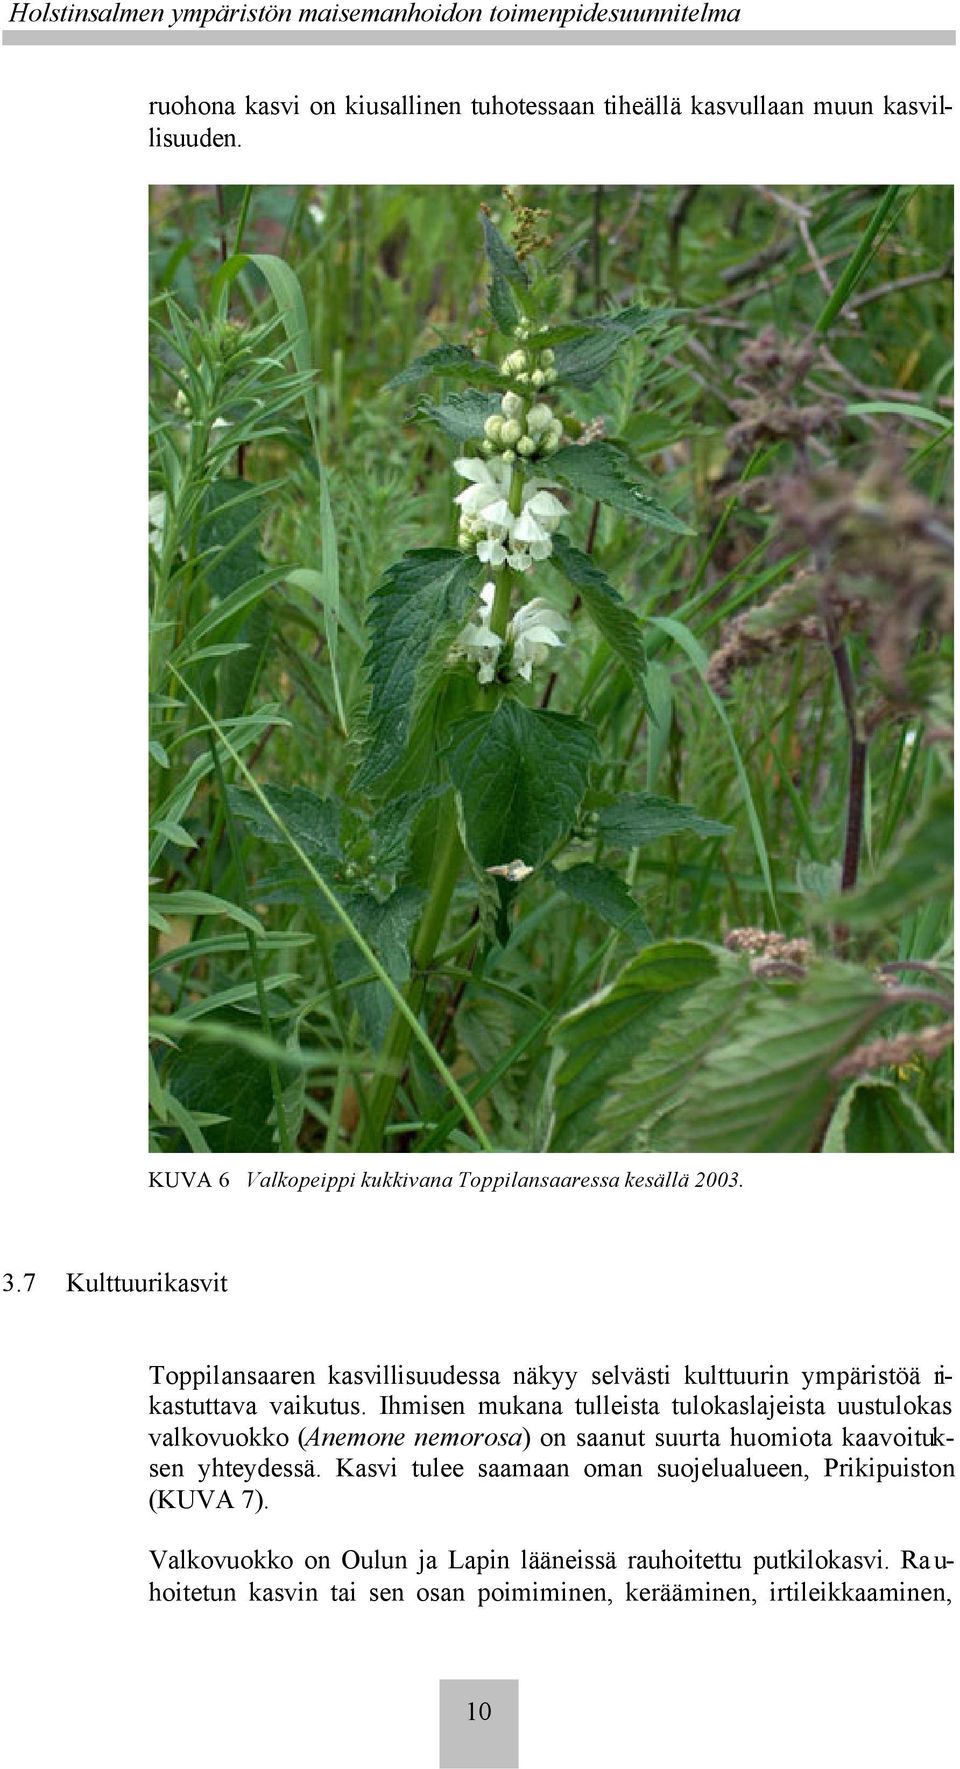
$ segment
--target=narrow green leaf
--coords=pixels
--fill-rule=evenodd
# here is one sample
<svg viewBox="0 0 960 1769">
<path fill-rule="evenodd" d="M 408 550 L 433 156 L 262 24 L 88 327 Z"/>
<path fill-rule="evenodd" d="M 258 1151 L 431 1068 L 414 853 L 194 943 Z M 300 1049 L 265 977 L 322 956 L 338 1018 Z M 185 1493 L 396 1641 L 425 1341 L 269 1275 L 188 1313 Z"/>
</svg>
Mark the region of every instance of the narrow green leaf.
<svg viewBox="0 0 960 1769">
<path fill-rule="evenodd" d="M 646 702 L 645 678 L 647 661 L 639 622 L 605 574 L 587 554 L 572 546 L 564 535 L 554 537 L 552 563 L 576 589 L 589 616 L 607 643 L 625 665 L 636 687 Z"/>
<path fill-rule="evenodd" d="M 475 862 L 482 870 L 518 859 L 534 868 L 569 831 L 586 789 L 589 767 L 599 753 L 593 729 L 573 717 L 529 708 L 518 701 L 504 698 L 493 713 L 477 713 L 453 725 L 445 760 L 462 807 L 466 843 Z"/>
<path fill-rule="evenodd" d="M 224 898 L 201 890 L 185 889 L 161 893 L 150 898 L 150 906 L 166 917 L 187 917 L 217 915 L 237 922 L 259 936 L 263 930 L 258 919 Z"/>
</svg>

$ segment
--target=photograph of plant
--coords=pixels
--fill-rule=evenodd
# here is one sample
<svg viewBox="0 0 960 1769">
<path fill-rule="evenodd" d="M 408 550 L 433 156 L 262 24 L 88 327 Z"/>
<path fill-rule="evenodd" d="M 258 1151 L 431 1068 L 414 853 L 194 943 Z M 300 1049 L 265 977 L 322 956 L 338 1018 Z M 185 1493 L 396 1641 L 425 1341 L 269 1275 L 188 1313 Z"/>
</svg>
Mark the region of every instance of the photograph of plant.
<svg viewBox="0 0 960 1769">
<path fill-rule="evenodd" d="M 150 193 L 150 1149 L 162 1153 L 690 1152 L 934 1152 L 952 1148 L 952 194 L 948 187 L 162 187 Z"/>
</svg>

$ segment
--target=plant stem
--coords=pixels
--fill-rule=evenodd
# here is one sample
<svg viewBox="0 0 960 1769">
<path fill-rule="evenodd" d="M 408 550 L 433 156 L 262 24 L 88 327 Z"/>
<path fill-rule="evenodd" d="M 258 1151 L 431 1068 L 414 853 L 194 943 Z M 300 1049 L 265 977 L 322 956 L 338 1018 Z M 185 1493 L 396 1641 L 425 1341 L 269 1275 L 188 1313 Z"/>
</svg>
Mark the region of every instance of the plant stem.
<svg viewBox="0 0 960 1769">
<path fill-rule="evenodd" d="M 463 853 L 452 796 L 437 838 L 433 885 L 411 952 L 413 973 L 405 991 L 406 1004 L 415 1016 L 420 1013 L 426 986 L 426 973 L 436 952 L 459 874 Z M 374 1152 L 381 1150 L 384 1128 L 390 1117 L 395 1094 L 409 1054 L 412 1032 L 408 1020 L 395 1013 L 380 1056 L 369 1106 L 367 1136 Z"/>
<path fill-rule="evenodd" d="M 251 905 L 242 863 L 234 815 L 227 796 L 223 773 L 215 741 L 211 732 L 209 740 L 220 800 L 223 806 L 225 823 L 237 873 L 237 892 L 242 908 L 251 914 Z M 249 929 L 247 934 L 250 957 L 254 976 L 262 1029 L 265 1037 L 275 1042 L 256 937 Z M 290 1152 L 290 1142 L 279 1072 L 276 1062 L 271 1059 L 267 1065 L 274 1102 L 280 1152 Z"/>
<path fill-rule="evenodd" d="M 867 745 L 862 735 L 856 707 L 856 688 L 846 643 L 831 631 L 832 622 L 828 621 L 831 652 L 849 733 L 850 743 L 846 824 L 841 880 L 841 892 L 851 891 L 857 882 L 863 833 Z"/>
</svg>

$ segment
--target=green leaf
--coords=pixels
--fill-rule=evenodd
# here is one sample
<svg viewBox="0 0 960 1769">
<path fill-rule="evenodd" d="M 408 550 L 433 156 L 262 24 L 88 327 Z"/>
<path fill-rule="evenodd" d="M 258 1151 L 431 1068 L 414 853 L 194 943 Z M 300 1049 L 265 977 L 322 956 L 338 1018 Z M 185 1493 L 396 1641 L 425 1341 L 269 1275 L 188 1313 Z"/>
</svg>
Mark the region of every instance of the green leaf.
<svg viewBox="0 0 960 1769">
<path fill-rule="evenodd" d="M 447 651 L 466 620 L 474 602 L 481 569 L 477 560 L 450 549 L 427 549 L 406 553 L 388 572 L 372 596 L 368 618 L 369 640 L 366 664 L 372 692 L 368 718 L 370 743 L 356 783 L 364 788 L 379 780 L 402 760 L 412 725 L 444 669 Z"/>
<path fill-rule="evenodd" d="M 551 865 L 546 868 L 546 876 L 557 888 L 574 901 L 586 907 L 627 938 L 638 949 L 651 944 L 653 937 L 637 903 L 622 878 L 610 869 L 585 861 L 561 871 Z"/>
<path fill-rule="evenodd" d="M 597 819 L 598 833 L 606 844 L 624 849 L 632 849 L 671 835 L 687 833 L 703 838 L 727 836 L 731 831 L 728 825 L 701 816 L 693 808 L 665 798 L 644 792 L 623 794 L 599 811 Z"/>
<path fill-rule="evenodd" d="M 415 825 L 422 811 L 449 788 L 437 784 L 432 784 L 422 788 L 392 796 L 377 811 L 370 824 L 374 848 L 374 863 L 379 870 L 389 873 L 404 869 L 407 863 Z"/>
<path fill-rule="evenodd" d="M 762 991 L 743 958 L 726 952 L 717 952 L 717 973 L 678 1000 L 673 1017 L 658 1025 L 655 1033 L 635 1055 L 625 1075 L 611 1079 L 603 1098 L 594 1145 L 607 1150 L 634 1149 L 670 1150 L 677 1147 L 669 1111 L 696 1086 L 699 1069 L 710 1052 L 727 1042 L 733 1027 Z"/>
<path fill-rule="evenodd" d="M 341 857 L 340 842 L 340 807 L 336 800 L 323 798 L 305 787 L 286 788 L 270 785 L 263 788 L 264 796 L 299 844 L 318 867 L 325 871 Z M 236 816 L 244 821 L 252 835 L 273 846 L 287 846 L 287 839 L 254 794 L 249 790 L 232 785 L 226 788 L 230 806 Z"/>
<path fill-rule="evenodd" d="M 687 535 L 695 531 L 655 496 L 655 483 L 641 473 L 626 450 L 613 442 L 603 440 L 563 448 L 549 460 L 549 477 L 558 480 L 571 489 L 634 517 L 648 526 L 676 534 Z"/>
<path fill-rule="evenodd" d="M 832 960 L 817 962 L 804 983 L 771 985 L 741 1030 L 708 1056 L 699 1069 L 688 1099 L 675 1115 L 671 1127 L 673 1146 L 695 1151 L 794 1152 L 813 1150 L 825 1131 L 832 1102 L 838 1089 L 830 1073 L 841 1058 L 856 1046 L 891 1005 L 888 993 L 868 971 Z"/>
<path fill-rule="evenodd" d="M 382 903 L 369 894 L 353 895 L 345 900 L 356 926 L 375 952 L 393 981 L 404 985 L 410 978 L 410 942 L 426 900 L 426 892 L 412 885 L 401 885 Z M 338 978 L 348 986 L 367 1038 L 373 1048 L 379 1049 L 387 1034 L 394 1014 L 391 999 L 383 984 L 373 979 L 354 986 L 354 979 L 364 974 L 369 978 L 369 970 L 356 946 L 344 941 L 336 949 L 335 961 Z"/>
<path fill-rule="evenodd" d="M 726 956 L 722 950 L 697 941 L 681 940 L 650 944 L 628 963 L 617 979 L 557 1022 L 550 1038 L 556 1052 L 547 1085 L 551 1128 L 548 1147 L 562 1152 L 587 1148 L 602 1102 L 612 1079 L 623 1077 L 635 1055 L 646 1047 L 675 1016 L 682 1000 L 717 974 Z"/>
<path fill-rule="evenodd" d="M 259 936 L 263 928 L 257 918 L 228 900 L 201 890 L 184 889 L 155 894 L 150 899 L 150 907 L 163 917 L 189 917 L 217 915 L 237 922 Z"/>
<path fill-rule="evenodd" d="M 891 1081 L 873 1077 L 865 1077 L 856 1081 L 842 1096 L 831 1119 L 823 1145 L 824 1152 L 869 1153 L 898 1153 L 943 1152 L 944 1144 L 911 1095 Z"/>
<path fill-rule="evenodd" d="M 219 601 L 258 575 L 265 568 L 259 542 L 259 529 L 262 518 L 261 497 L 251 501 L 249 487 L 244 480 L 218 480 L 209 486 L 205 495 L 203 513 L 198 526 L 197 552 L 205 555 L 200 567 L 213 596 Z"/>
<path fill-rule="evenodd" d="M 461 803 L 466 843 L 476 864 L 483 869 L 521 859 L 527 866 L 536 866 L 569 831 L 586 788 L 589 767 L 598 755 L 598 743 L 592 729 L 574 717 L 529 708 L 514 699 L 503 699 L 493 714 L 479 712 L 453 725 L 445 760 Z"/>
<path fill-rule="evenodd" d="M 519 312 L 508 284 L 504 277 L 494 273 L 490 285 L 488 298 L 490 313 L 497 328 L 503 333 L 510 336 L 519 322 Z"/>
<path fill-rule="evenodd" d="M 504 239 L 491 219 L 487 214 L 482 214 L 482 220 L 485 250 L 492 272 L 514 286 L 520 288 L 527 288 L 529 281 L 528 272 Z"/>
<path fill-rule="evenodd" d="M 167 1091 L 188 1114 L 204 1114 L 204 1135 L 211 1151 L 220 1153 L 266 1153 L 276 1146 L 271 1121 L 274 1104 L 268 1065 L 245 1050 L 186 1036 L 164 1067 L 163 1078 Z M 206 1114 L 219 1114 L 221 1122 L 211 1123 Z M 181 1121 L 186 1136 L 187 1124 Z"/>
<path fill-rule="evenodd" d="M 835 898 L 820 913 L 831 919 L 839 919 L 852 928 L 871 928 L 898 923 L 908 913 L 937 901 L 950 902 L 953 892 L 953 784 L 943 782 L 931 792 L 916 818 L 903 831 L 895 847 L 885 857 L 874 876 L 857 890 Z"/>
<path fill-rule="evenodd" d="M 557 342 L 555 365 L 559 381 L 571 386 L 587 387 L 593 384 L 609 366 L 621 348 L 633 338 L 646 331 L 656 331 L 674 322 L 680 315 L 680 310 L 648 308 L 634 305 L 583 323 L 576 335 L 566 338 L 562 335 L 569 327 L 560 327 L 537 341 L 539 347 L 546 347 L 554 337 Z"/>
<path fill-rule="evenodd" d="M 433 375 L 466 379 L 489 384 L 500 383 L 502 378 L 497 367 L 476 357 L 473 351 L 466 345 L 443 344 L 418 357 L 386 384 L 386 391 L 392 391 Z"/>
<path fill-rule="evenodd" d="M 589 616 L 607 643 L 625 665 L 634 683 L 646 702 L 645 679 L 647 661 L 639 622 L 605 574 L 587 554 L 572 546 L 564 536 L 556 535 L 551 558 L 555 566 L 576 589 Z"/>
<path fill-rule="evenodd" d="M 486 418 L 500 410 L 500 400 L 496 394 L 469 390 L 449 392 L 438 404 L 422 398 L 411 415 L 413 421 L 431 423 L 456 442 L 467 442 L 482 437 Z"/>
</svg>

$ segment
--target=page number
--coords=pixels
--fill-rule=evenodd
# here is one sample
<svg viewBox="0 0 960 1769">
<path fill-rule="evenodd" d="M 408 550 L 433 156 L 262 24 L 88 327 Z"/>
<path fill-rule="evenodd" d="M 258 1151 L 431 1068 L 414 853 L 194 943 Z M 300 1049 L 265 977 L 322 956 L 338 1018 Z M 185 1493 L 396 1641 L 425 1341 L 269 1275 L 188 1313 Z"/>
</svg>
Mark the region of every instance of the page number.
<svg viewBox="0 0 960 1769">
<path fill-rule="evenodd" d="M 488 1721 L 491 1717 L 492 1710 L 491 1705 L 488 1701 L 483 1701 L 478 1704 L 473 1702 L 468 1703 L 468 1716 L 470 1721 L 480 1720 L 481 1721 Z"/>
</svg>

